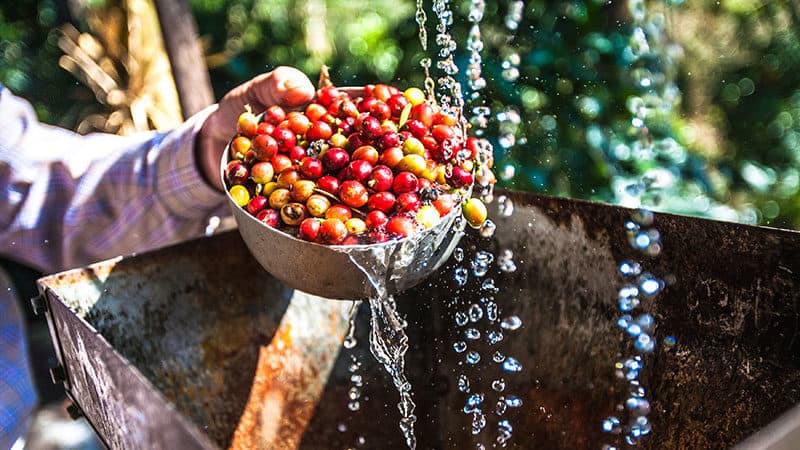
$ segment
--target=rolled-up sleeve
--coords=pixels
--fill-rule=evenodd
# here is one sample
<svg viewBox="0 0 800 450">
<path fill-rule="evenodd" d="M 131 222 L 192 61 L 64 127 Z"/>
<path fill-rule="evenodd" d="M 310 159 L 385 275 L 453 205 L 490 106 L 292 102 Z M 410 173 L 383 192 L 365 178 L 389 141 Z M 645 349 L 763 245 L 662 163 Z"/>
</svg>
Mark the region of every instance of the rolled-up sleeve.
<svg viewBox="0 0 800 450">
<path fill-rule="evenodd" d="M 204 180 L 195 162 L 194 141 L 199 128 L 216 106 L 210 107 L 189 119 L 177 129 L 167 132 L 150 132 L 128 137 L 103 134 L 80 135 L 39 123 L 29 104 L 0 86 L 0 251 L 2 255 L 47 272 L 51 272 L 137 251 L 143 251 L 201 235 L 210 216 L 222 213 L 224 196 Z"/>
</svg>

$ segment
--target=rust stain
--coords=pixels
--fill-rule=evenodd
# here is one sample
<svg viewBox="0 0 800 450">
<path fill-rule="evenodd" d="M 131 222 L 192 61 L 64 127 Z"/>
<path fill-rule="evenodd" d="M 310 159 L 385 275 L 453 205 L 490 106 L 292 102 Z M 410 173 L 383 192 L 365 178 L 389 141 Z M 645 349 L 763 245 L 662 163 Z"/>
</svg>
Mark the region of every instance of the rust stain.
<svg viewBox="0 0 800 450">
<path fill-rule="evenodd" d="M 312 417 L 322 387 L 318 378 L 320 373 L 315 361 L 292 345 L 291 324 L 285 322 L 278 329 L 272 341 L 268 346 L 260 348 L 258 362 L 250 396 L 237 428 L 234 433 L 230 448 L 240 450 L 293 449 L 297 448 Z"/>
</svg>

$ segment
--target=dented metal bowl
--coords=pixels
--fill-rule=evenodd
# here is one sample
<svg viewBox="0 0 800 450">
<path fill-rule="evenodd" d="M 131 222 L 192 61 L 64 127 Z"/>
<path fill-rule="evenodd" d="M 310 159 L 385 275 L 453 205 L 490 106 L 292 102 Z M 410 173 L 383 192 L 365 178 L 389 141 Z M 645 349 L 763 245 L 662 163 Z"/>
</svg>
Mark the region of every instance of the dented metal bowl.
<svg viewBox="0 0 800 450">
<path fill-rule="evenodd" d="M 415 286 L 431 274 L 447 260 L 457 244 L 462 234 L 463 227 L 454 226 L 457 218 L 461 216 L 461 207 L 457 206 L 435 226 L 406 239 L 369 245 L 328 246 L 301 240 L 265 224 L 249 214 L 237 205 L 226 190 L 226 196 L 241 235 L 249 250 L 266 271 L 290 287 L 315 295 L 332 299 L 350 300 L 365 299 L 375 295 L 374 281 L 379 277 L 385 277 L 388 294 L 394 294 Z M 230 156 L 227 147 L 221 160 L 220 175 L 224 183 L 224 172 Z M 352 96 L 356 96 L 364 91 L 360 88 L 342 88 Z"/>
</svg>

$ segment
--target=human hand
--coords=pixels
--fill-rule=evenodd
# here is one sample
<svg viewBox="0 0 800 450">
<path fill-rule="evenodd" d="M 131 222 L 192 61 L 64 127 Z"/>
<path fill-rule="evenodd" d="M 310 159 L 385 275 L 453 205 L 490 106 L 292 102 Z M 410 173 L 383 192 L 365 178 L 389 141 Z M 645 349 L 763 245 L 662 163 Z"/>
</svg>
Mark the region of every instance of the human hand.
<svg viewBox="0 0 800 450">
<path fill-rule="evenodd" d="M 315 93 L 315 89 L 308 77 L 297 69 L 283 66 L 258 76 L 228 92 L 219 103 L 217 110 L 210 114 L 203 125 L 197 137 L 197 164 L 207 181 L 220 190 L 224 190 L 219 175 L 219 165 L 225 146 L 235 132 L 238 117 L 245 109 L 245 105 L 250 105 L 254 112 L 259 112 L 272 105 L 280 105 L 288 109 L 302 105 L 310 101 Z"/>
</svg>

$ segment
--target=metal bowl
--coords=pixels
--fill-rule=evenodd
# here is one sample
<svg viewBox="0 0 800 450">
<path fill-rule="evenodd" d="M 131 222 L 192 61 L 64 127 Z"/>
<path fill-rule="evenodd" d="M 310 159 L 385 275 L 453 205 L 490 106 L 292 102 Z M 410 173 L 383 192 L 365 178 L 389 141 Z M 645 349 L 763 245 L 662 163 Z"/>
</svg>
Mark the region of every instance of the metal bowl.
<svg viewBox="0 0 800 450">
<path fill-rule="evenodd" d="M 352 300 L 365 299 L 375 295 L 378 278 L 385 278 L 388 294 L 394 294 L 415 286 L 436 270 L 448 259 L 463 233 L 463 220 L 459 220 L 459 226 L 454 226 L 461 213 L 460 205 L 456 207 L 435 226 L 408 238 L 379 244 L 338 246 L 323 245 L 301 240 L 265 224 L 237 206 L 226 189 L 226 196 L 241 235 L 249 250 L 266 271 L 290 287 L 315 295 L 332 299 Z M 224 171 L 229 159 L 230 149 L 226 148 L 221 161 L 220 174 L 225 185 Z M 358 93 L 357 89 L 349 87 L 348 92 Z"/>
</svg>

